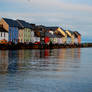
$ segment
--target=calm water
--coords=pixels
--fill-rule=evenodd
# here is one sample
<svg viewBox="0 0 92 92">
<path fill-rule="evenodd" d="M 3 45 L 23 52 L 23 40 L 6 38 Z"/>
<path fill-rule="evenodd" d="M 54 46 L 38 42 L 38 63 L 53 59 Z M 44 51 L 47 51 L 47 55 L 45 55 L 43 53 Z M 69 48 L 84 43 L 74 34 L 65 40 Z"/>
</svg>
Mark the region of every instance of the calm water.
<svg viewBox="0 0 92 92">
<path fill-rule="evenodd" d="M 85 48 L 81 49 L 77 48 L 75 49 L 63 49 L 45 50 L 27 50 L 9 51 L 0 51 L 0 92 L 92 92 L 92 48 Z"/>
</svg>

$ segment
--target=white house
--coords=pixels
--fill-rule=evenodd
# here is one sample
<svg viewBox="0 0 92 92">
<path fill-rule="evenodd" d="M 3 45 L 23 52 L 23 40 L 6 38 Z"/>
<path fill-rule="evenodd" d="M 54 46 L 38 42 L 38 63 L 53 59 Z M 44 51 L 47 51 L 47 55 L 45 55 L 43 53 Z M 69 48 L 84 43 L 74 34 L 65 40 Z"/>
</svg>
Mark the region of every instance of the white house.
<svg viewBox="0 0 92 92">
<path fill-rule="evenodd" d="M 35 41 L 35 35 L 33 29 L 31 32 L 31 42 L 34 43 Z"/>
</svg>

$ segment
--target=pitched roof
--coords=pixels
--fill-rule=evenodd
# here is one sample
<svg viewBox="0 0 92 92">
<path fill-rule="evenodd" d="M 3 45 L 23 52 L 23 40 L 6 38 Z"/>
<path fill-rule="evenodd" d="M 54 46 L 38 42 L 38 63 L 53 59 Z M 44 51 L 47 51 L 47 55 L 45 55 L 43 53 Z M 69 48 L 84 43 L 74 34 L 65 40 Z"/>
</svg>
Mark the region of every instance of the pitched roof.
<svg viewBox="0 0 92 92">
<path fill-rule="evenodd" d="M 69 30 L 68 31 L 73 35 L 74 34 L 73 31 Z"/>
<path fill-rule="evenodd" d="M 25 28 L 32 28 L 32 25 L 29 25 L 31 24 L 23 20 L 17 20 L 20 25 L 21 26 Z"/>
<path fill-rule="evenodd" d="M 73 32 L 76 38 L 77 36 L 78 38 L 78 35 L 82 36 L 81 35 L 79 32 L 75 31 Z"/>
<path fill-rule="evenodd" d="M 5 18 L 3 18 L 7 24 L 11 27 L 18 27 L 19 29 L 20 26 L 16 20 Z"/>
<path fill-rule="evenodd" d="M 74 32 L 70 30 L 65 30 L 68 31 L 72 36 L 74 33 Z M 66 31 L 67 37 L 71 37 L 70 36 Z"/>
<path fill-rule="evenodd" d="M 47 30 L 57 31 L 55 30 L 58 29 L 58 27 L 45 27 L 46 31 Z"/>
<path fill-rule="evenodd" d="M 65 36 L 59 32 L 55 34 L 60 38 Z"/>
</svg>

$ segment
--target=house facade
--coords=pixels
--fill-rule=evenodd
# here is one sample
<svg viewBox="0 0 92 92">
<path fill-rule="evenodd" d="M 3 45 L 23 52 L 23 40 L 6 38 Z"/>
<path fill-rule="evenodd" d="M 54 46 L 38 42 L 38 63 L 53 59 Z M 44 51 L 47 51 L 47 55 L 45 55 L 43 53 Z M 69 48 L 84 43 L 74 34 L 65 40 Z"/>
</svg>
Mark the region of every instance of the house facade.
<svg viewBox="0 0 92 92">
<path fill-rule="evenodd" d="M 57 43 L 61 44 L 65 44 L 67 39 L 67 36 L 65 32 L 62 28 L 58 27 L 47 27 L 46 30 L 47 30 L 55 37 L 51 38 L 53 37 L 50 38 L 51 40 L 54 44 L 59 44 Z"/>
<path fill-rule="evenodd" d="M 0 27 L 0 43 L 3 44 L 1 43 L 6 44 L 8 41 L 8 31 L 5 30 L 1 24 Z"/>
<path fill-rule="evenodd" d="M 74 44 L 74 38 L 75 40 L 74 33 L 72 31 L 68 30 L 66 30 L 67 38 L 67 43 L 70 44 Z"/>
<path fill-rule="evenodd" d="M 19 36 L 18 36 L 20 44 L 21 43 L 30 43 L 31 41 L 31 33 L 32 29 L 30 24 L 29 23 L 22 20 L 17 20 L 17 21 L 21 27 L 21 29 L 19 31 Z"/>
<path fill-rule="evenodd" d="M 0 22 L 0 24 L 2 24 L 4 29 L 7 30 L 8 34 L 8 42 L 18 43 L 18 35 L 19 25 L 16 20 L 9 19 L 5 18 L 2 18 Z"/>
<path fill-rule="evenodd" d="M 77 44 L 81 44 L 81 34 L 79 32 L 75 31 L 72 33 L 74 33 L 75 39 L 75 43 Z"/>
</svg>

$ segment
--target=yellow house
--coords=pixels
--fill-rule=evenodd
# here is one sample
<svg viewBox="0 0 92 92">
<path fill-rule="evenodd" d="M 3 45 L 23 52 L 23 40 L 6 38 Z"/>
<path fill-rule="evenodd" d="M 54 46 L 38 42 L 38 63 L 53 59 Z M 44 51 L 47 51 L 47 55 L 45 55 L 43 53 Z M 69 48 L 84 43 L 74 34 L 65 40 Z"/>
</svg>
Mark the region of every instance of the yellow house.
<svg viewBox="0 0 92 92">
<path fill-rule="evenodd" d="M 67 39 L 67 34 L 66 36 L 65 30 L 59 27 L 58 27 L 56 31 L 56 32 L 60 32 L 62 35 L 62 39 L 61 37 L 62 41 L 63 44 L 66 43 Z"/>
<path fill-rule="evenodd" d="M 46 31 L 47 29 L 50 33 L 54 32 L 52 33 L 61 34 L 62 35 L 61 40 L 62 40 L 62 44 L 65 44 L 67 40 L 67 36 L 64 29 L 63 29 L 59 27 L 46 27 Z"/>
</svg>

